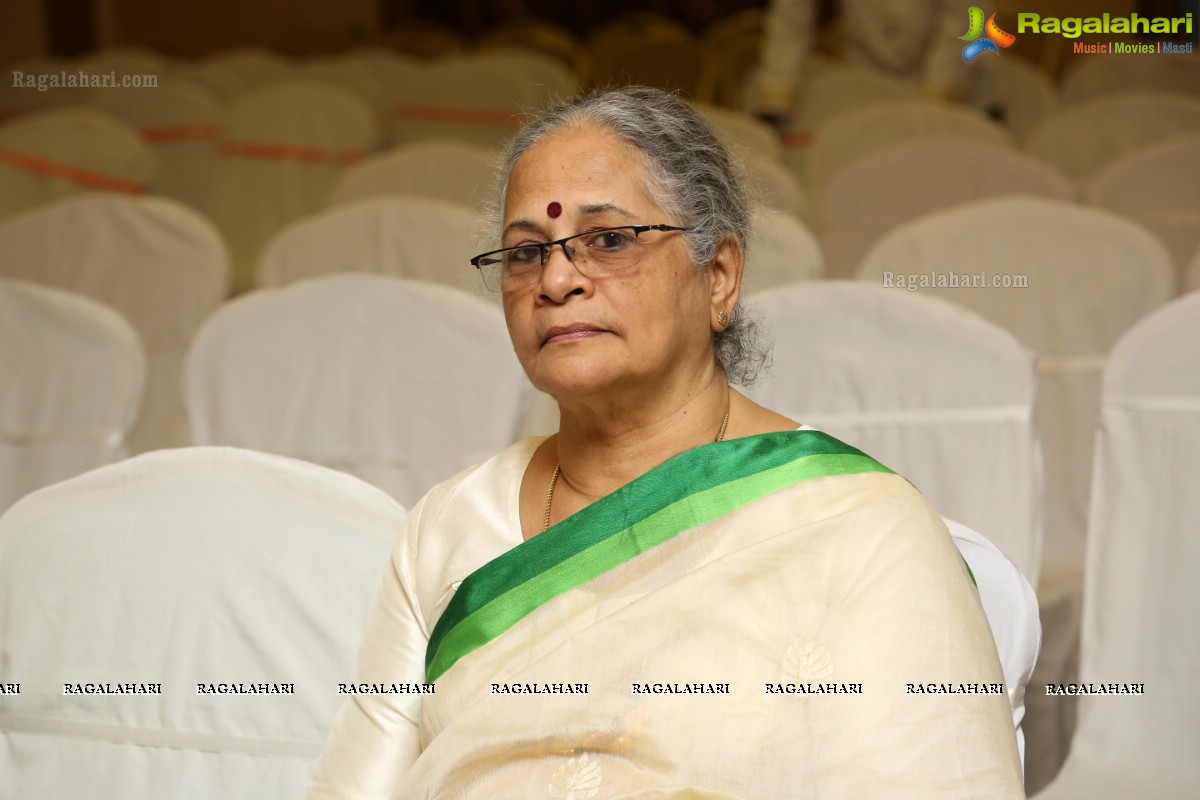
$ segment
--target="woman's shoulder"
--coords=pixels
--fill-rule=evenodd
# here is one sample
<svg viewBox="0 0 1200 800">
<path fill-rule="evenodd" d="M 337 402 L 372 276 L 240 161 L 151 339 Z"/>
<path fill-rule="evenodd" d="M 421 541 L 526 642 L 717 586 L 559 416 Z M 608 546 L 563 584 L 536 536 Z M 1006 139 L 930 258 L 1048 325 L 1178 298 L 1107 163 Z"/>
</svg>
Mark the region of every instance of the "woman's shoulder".
<svg viewBox="0 0 1200 800">
<path fill-rule="evenodd" d="M 419 512 L 426 521 L 435 519 L 461 502 L 478 503 L 488 500 L 503 500 L 514 484 L 519 486 L 519 482 L 535 450 L 547 436 L 536 436 L 518 440 L 484 461 L 466 468 L 429 489 L 413 509 L 414 513 Z"/>
<path fill-rule="evenodd" d="M 926 497 L 900 472 L 876 459 L 873 455 L 826 432 L 802 423 L 794 431 L 803 435 L 796 438 L 797 446 L 821 453 L 848 454 L 865 457 L 871 468 L 844 473 L 834 470 L 851 479 L 843 482 L 843 503 L 852 508 L 859 522 L 858 529 L 879 535 L 920 537 L 932 533 L 936 539 L 945 537 L 945 527 L 938 513 Z"/>
<path fill-rule="evenodd" d="M 394 556 L 416 600 L 417 607 L 425 611 L 427 624 L 432 625 L 448 597 L 462 580 L 474 570 L 518 544 L 521 537 L 516 495 L 525 466 L 540 441 L 540 437 L 516 442 L 485 461 L 463 470 L 430 489 L 413 508 L 405 528 L 395 543 Z"/>
</svg>

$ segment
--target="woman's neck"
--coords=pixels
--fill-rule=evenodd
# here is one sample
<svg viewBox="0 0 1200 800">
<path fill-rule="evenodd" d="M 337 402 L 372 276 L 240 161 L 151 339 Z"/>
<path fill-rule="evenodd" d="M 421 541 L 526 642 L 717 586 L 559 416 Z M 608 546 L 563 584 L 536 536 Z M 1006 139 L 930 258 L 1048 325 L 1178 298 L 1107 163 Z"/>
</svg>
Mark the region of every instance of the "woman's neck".
<svg viewBox="0 0 1200 800">
<path fill-rule="evenodd" d="M 678 454 L 716 439 L 735 393 L 727 385 L 723 371 L 718 368 L 685 391 L 658 391 L 653 398 L 627 398 L 622 402 L 564 404 L 561 409 L 560 430 L 554 442 L 556 460 L 561 469 L 559 481 L 581 500 L 593 502 Z"/>
</svg>

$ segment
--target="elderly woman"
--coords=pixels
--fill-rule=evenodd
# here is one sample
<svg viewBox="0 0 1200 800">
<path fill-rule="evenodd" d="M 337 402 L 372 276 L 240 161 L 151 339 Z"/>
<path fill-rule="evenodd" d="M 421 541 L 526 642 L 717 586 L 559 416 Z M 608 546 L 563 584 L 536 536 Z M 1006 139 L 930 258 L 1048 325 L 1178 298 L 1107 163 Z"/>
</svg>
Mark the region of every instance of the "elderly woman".
<svg viewBox="0 0 1200 800">
<path fill-rule="evenodd" d="M 546 111 L 514 138 L 502 164 L 499 249 L 472 259 L 489 287 L 501 291 L 513 346 L 532 383 L 558 401 L 562 423 L 556 436 L 524 440 L 431 490 L 413 511 L 400 537 L 360 652 L 354 694 L 342 707 L 308 796 L 313 800 L 558 798 L 1006 798 L 1023 796 L 1013 727 L 994 645 L 969 574 L 937 514 L 905 480 L 851 447 L 757 405 L 729 387 L 758 366 L 738 304 L 747 233 L 747 201 L 725 148 L 687 103 L 653 89 L 630 89 L 579 97 Z"/>
</svg>

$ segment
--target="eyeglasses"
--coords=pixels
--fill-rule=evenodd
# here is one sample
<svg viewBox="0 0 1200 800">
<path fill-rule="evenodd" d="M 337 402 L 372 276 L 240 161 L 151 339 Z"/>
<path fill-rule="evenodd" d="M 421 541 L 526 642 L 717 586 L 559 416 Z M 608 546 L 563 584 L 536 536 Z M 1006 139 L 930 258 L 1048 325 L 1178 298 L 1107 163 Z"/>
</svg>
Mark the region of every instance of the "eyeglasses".
<svg viewBox="0 0 1200 800">
<path fill-rule="evenodd" d="M 639 236 L 648 231 L 670 232 L 674 231 L 687 232 L 692 228 L 659 224 L 621 226 L 588 231 L 553 241 L 526 244 L 484 253 L 469 260 L 481 273 L 485 286 L 492 291 L 513 291 L 525 288 L 537 281 L 553 246 L 561 246 L 566 257 L 583 274 L 590 278 L 598 278 L 630 268 L 640 261 L 645 246 Z"/>
</svg>

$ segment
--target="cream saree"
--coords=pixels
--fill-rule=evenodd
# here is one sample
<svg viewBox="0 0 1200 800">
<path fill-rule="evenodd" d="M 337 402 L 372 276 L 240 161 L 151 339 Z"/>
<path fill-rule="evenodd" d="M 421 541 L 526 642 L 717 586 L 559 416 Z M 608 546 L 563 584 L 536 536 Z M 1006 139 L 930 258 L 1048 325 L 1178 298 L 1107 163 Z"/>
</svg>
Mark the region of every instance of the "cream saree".
<svg viewBox="0 0 1200 800">
<path fill-rule="evenodd" d="M 709 444 L 680 455 L 528 542 L 522 542 L 515 513 L 520 478 L 537 442 L 523 442 L 431 492 L 415 510 L 396 547 L 393 566 L 364 640 L 356 680 L 364 684 L 432 683 L 432 695 L 355 695 L 341 711 L 309 798 L 443 798 L 449 799 L 722 798 L 1014 798 L 1023 796 L 1010 711 L 991 635 L 967 571 L 938 516 L 908 483 L 861 453 L 819 432 L 801 430 Z"/>
</svg>

